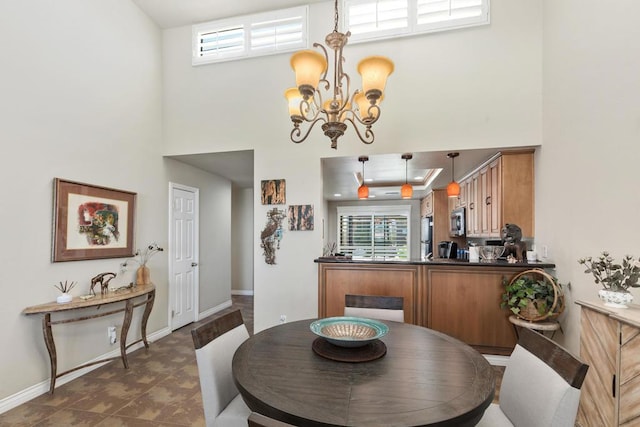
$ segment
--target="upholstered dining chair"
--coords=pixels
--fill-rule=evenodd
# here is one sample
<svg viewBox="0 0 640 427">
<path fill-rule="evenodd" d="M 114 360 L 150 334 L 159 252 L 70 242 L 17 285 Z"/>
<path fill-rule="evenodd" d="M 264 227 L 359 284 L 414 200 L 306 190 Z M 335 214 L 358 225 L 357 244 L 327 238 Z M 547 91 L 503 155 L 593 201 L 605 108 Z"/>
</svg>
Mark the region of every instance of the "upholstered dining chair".
<svg viewBox="0 0 640 427">
<path fill-rule="evenodd" d="M 547 337 L 528 328 L 520 328 L 518 341 L 507 364 L 500 388 L 499 404 L 491 404 L 477 426 L 488 427 L 514 426 L 521 427 L 574 427 L 580 398 L 580 390 L 589 367 L 562 347 Z"/>
<path fill-rule="evenodd" d="M 248 332 L 239 309 L 217 318 L 213 319 L 195 328 L 191 332 L 194 344 L 198 368 L 206 423 L 207 427 L 246 427 L 251 410 L 245 404 L 234 383 L 232 372 L 232 359 L 236 350 L 249 336 Z"/>
<path fill-rule="evenodd" d="M 352 317 L 363 317 L 384 320 L 404 322 L 403 297 L 393 296 L 357 295 L 351 295 L 347 294 L 345 297 L 345 304 L 344 315 Z"/>
</svg>

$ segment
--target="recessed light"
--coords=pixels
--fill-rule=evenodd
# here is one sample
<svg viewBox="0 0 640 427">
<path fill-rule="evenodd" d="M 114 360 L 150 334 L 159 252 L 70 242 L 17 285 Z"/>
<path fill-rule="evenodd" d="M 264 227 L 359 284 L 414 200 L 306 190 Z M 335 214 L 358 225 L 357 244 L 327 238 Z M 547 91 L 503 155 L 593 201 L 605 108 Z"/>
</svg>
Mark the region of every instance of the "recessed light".
<svg viewBox="0 0 640 427">
<path fill-rule="evenodd" d="M 424 178 L 421 176 L 415 176 L 413 179 L 416 181 L 422 181 Z"/>
<path fill-rule="evenodd" d="M 369 195 L 368 198 L 374 198 L 377 196 L 373 195 Z"/>
<path fill-rule="evenodd" d="M 341 193 L 336 193 L 332 196 L 337 197 L 341 197 L 342 196 Z"/>
<path fill-rule="evenodd" d="M 371 178 L 365 178 L 365 180 L 363 181 L 367 182 L 371 182 L 375 181 Z"/>
</svg>

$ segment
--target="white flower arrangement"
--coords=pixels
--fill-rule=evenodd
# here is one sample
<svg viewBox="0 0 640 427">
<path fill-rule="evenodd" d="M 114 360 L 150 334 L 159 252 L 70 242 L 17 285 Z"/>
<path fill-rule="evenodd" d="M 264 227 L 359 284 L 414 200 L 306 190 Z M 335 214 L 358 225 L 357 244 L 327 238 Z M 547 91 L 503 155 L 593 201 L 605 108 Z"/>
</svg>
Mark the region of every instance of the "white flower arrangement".
<svg viewBox="0 0 640 427">
<path fill-rule="evenodd" d="M 131 260 L 140 266 L 146 266 L 147 263 L 151 258 L 154 255 L 158 252 L 162 252 L 164 249 L 157 244 L 156 242 L 152 242 L 142 251 L 138 249 L 134 255 L 134 257 L 127 260 L 121 264 L 121 269 L 124 271 L 128 265 Z"/>
</svg>

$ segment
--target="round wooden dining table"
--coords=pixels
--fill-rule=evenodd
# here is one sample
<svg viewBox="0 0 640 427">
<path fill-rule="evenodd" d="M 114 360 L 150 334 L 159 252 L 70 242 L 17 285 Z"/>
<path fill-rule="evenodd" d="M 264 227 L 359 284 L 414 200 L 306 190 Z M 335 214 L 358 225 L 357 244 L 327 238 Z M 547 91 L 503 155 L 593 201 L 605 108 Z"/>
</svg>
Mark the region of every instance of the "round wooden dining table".
<svg viewBox="0 0 640 427">
<path fill-rule="evenodd" d="M 297 426 L 471 426 L 477 423 L 493 399 L 495 390 L 495 373 L 488 361 L 473 348 L 456 339 L 436 331 L 414 325 L 395 322 L 383 322 L 389 326 L 389 333 L 380 339 L 386 345 L 386 353 L 377 359 L 365 362 L 350 362 L 336 361 L 319 355 L 311 347 L 317 337 L 310 329 L 311 319 L 287 323 L 264 330 L 245 341 L 237 350 L 233 359 L 233 374 L 235 382 L 244 400 L 252 411 Z"/>
</svg>

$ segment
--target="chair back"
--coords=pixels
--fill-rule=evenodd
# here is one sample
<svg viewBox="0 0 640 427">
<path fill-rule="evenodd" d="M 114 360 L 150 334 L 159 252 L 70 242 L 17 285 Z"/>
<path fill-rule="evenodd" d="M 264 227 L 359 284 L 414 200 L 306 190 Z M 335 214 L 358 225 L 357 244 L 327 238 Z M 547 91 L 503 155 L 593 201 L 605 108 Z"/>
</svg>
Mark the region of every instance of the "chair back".
<svg viewBox="0 0 640 427">
<path fill-rule="evenodd" d="M 363 295 L 353 295 L 347 294 L 345 297 L 345 308 L 344 312 L 345 316 L 372 318 L 374 319 L 404 322 L 403 297 L 393 296 Z"/>
<path fill-rule="evenodd" d="M 589 367 L 568 351 L 547 337 L 528 328 L 520 328 L 518 341 L 505 370 L 500 391 L 499 406 L 502 412 L 508 417 L 512 424 L 519 427 L 556 426 L 573 426 L 577 414 L 581 387 Z"/>
<path fill-rule="evenodd" d="M 234 382 L 232 372 L 232 359 L 236 350 L 249 336 L 247 329 L 244 324 L 240 310 L 236 310 L 220 317 L 212 319 L 191 331 L 194 344 L 200 380 L 205 417 L 207 425 L 212 425 L 215 419 L 239 393 Z"/>
</svg>

